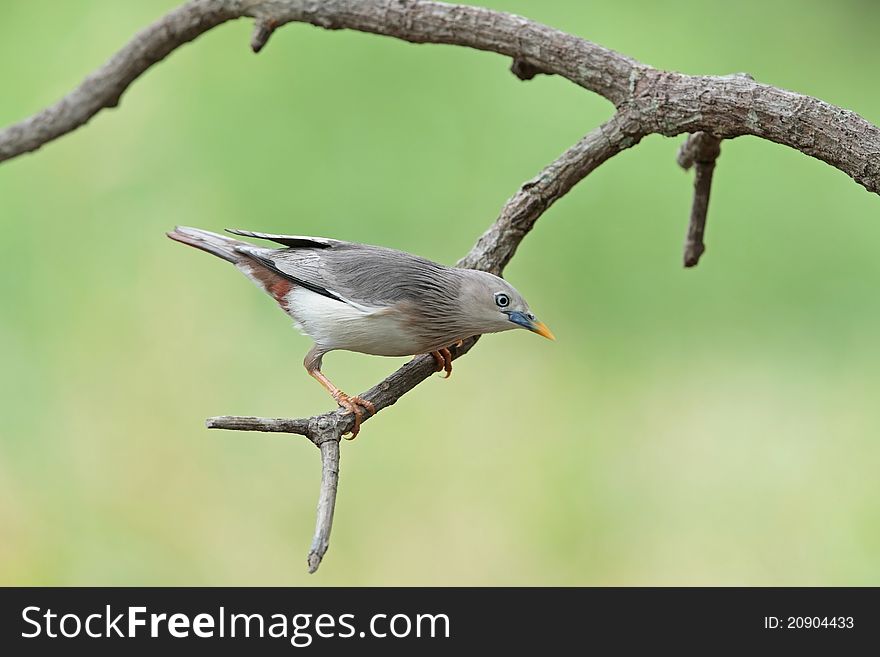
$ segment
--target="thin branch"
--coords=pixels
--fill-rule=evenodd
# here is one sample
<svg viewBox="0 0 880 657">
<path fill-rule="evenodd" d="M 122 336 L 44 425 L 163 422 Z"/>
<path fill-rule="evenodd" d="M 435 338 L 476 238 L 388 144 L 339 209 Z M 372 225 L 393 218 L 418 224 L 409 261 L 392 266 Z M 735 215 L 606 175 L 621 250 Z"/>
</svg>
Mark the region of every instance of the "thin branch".
<svg viewBox="0 0 880 657">
<path fill-rule="evenodd" d="M 620 111 L 608 121 L 592 131 L 545 168 L 536 176 L 523 184 L 516 193 L 507 201 L 498 218 L 463 259 L 459 261 L 458 266 L 484 270 L 500 275 L 515 253 L 518 246 L 537 220 L 548 208 L 597 167 L 618 153 L 637 144 L 644 136 L 641 125 L 629 111 Z"/>
<path fill-rule="evenodd" d="M 309 420 L 281 418 L 271 418 L 248 416 L 219 416 L 206 419 L 206 428 L 213 429 L 217 428 L 230 430 L 247 431 L 276 432 L 297 434 L 309 437 Z"/>
<path fill-rule="evenodd" d="M 319 446 L 328 435 L 334 436 L 337 440 L 344 434 L 350 432 L 354 424 L 354 416 L 340 408 L 332 411 L 306 418 L 295 419 L 263 418 L 248 416 L 220 416 L 207 419 L 206 424 L 209 429 L 219 429 L 249 431 L 283 432 L 303 435 Z M 381 382 L 358 396 L 373 403 L 378 412 L 396 403 L 398 399 L 435 372 L 435 360 L 430 355 L 416 357 L 405 364 Z M 468 352 L 476 342 L 476 337 L 464 341 L 460 347 L 451 346 L 450 350 L 454 359 Z M 368 421 L 372 416 L 365 414 L 362 422 Z"/>
<path fill-rule="evenodd" d="M 316 517 L 316 527 L 307 560 L 309 573 L 316 572 L 329 546 L 329 541 L 335 508 L 338 485 L 340 450 L 338 438 L 329 437 L 320 444 L 322 467 L 322 473 Z"/>
<path fill-rule="evenodd" d="M 683 261 L 685 267 L 695 267 L 705 250 L 704 237 L 713 174 L 716 161 L 720 154 L 720 139 L 702 131 L 690 135 L 681 148 L 677 157 L 678 164 L 686 170 L 695 166 L 694 193 L 687 236 L 685 241 Z"/>
<path fill-rule="evenodd" d="M 244 416 L 224 416 L 209 418 L 206 423 L 208 428 L 247 431 L 283 432 L 304 435 L 321 449 L 322 474 L 317 511 L 315 532 L 307 559 L 309 573 L 316 572 L 328 548 L 334 513 L 338 482 L 340 452 L 339 445 L 342 435 L 352 430 L 354 418 L 340 409 L 303 419 L 263 418 Z M 400 397 L 434 373 L 436 365 L 432 356 L 421 356 L 413 359 L 384 380 L 360 396 L 372 402 L 377 412 L 394 404 Z M 470 350 L 479 338 L 475 337 L 464 341 L 462 345 L 449 347 L 454 359 Z"/>
<path fill-rule="evenodd" d="M 499 216 L 459 265 L 500 273 L 512 257 L 521 241 L 547 209 L 594 169 L 620 151 L 638 142 L 642 135 L 634 131 L 637 126 L 624 114 L 617 114 L 612 119 L 590 133 L 544 169 L 539 175 L 523 184 L 514 196 L 507 201 Z M 340 409 L 308 418 L 292 419 L 231 416 L 214 417 L 207 420 L 207 428 L 252 431 L 286 432 L 304 435 L 321 448 L 323 473 L 316 532 L 308 558 L 309 572 L 315 572 L 328 546 L 338 479 L 338 444 L 342 436 L 353 428 L 354 418 Z M 405 394 L 434 373 L 436 365 L 432 356 L 420 356 L 407 363 L 380 383 L 359 396 L 373 403 L 377 412 L 393 404 Z M 470 351 L 479 337 L 473 337 L 458 347 L 449 347 L 454 359 Z M 329 443 L 335 444 L 335 451 L 329 451 Z"/>
<path fill-rule="evenodd" d="M 459 261 L 458 266 L 484 270 L 500 274 L 524 238 L 547 209 L 594 169 L 614 155 L 638 142 L 642 135 L 632 131 L 635 127 L 624 114 L 618 114 L 610 120 L 587 135 L 520 188 L 506 203 L 499 216 L 466 256 Z M 306 436 L 316 443 L 315 434 L 332 430 L 339 437 L 352 429 L 354 417 L 340 409 L 308 418 L 292 419 L 227 416 L 214 417 L 207 420 L 207 428 L 252 431 L 287 432 Z M 435 371 L 435 360 L 430 356 L 420 356 L 408 362 L 384 380 L 359 396 L 373 404 L 378 412 L 394 403 Z M 471 338 L 458 347 L 449 347 L 454 359 L 466 354 L 476 342 L 476 338 Z M 367 422 L 371 416 L 365 415 L 362 422 Z"/>
<path fill-rule="evenodd" d="M 632 131 L 635 127 L 624 114 L 617 114 L 612 119 L 590 133 L 521 187 L 506 203 L 499 216 L 466 256 L 459 261 L 458 266 L 500 273 L 513 256 L 518 246 L 546 210 L 600 164 L 622 150 L 637 143 L 642 136 Z M 308 418 L 290 419 L 243 416 L 220 416 L 207 419 L 207 428 L 252 431 L 285 432 L 303 435 L 315 442 L 314 434 L 320 429 L 321 434 L 330 428 L 339 436 L 350 431 L 354 423 L 354 417 L 341 409 Z M 374 404 L 377 412 L 395 403 L 401 397 L 435 372 L 435 360 L 430 356 L 420 356 L 408 362 L 384 380 L 359 396 Z M 460 346 L 449 347 L 454 359 L 466 354 L 477 341 L 472 337 Z M 371 416 L 365 415 L 362 422 L 368 421 Z"/>
</svg>

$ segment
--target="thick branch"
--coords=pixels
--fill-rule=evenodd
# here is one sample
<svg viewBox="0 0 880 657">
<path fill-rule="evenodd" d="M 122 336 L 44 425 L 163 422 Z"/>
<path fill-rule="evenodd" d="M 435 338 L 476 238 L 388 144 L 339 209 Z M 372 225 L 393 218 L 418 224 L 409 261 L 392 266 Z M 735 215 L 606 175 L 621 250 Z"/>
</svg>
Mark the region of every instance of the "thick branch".
<svg viewBox="0 0 880 657">
<path fill-rule="evenodd" d="M 0 162 L 31 151 L 81 126 L 102 109 L 116 106 L 122 94 L 134 80 L 177 48 L 223 22 L 249 16 L 258 20 L 250 46 L 257 52 L 263 47 L 274 29 L 288 22 L 303 22 L 330 29 L 351 29 L 385 35 L 416 43 L 454 44 L 507 55 L 536 70 L 558 74 L 617 103 L 626 99 L 630 72 L 636 64 L 634 60 L 585 40 L 515 15 L 481 8 L 416 0 L 202 0 L 191 0 L 140 32 L 112 58 L 56 104 L 0 132 Z"/>
<path fill-rule="evenodd" d="M 720 144 L 721 140 L 707 133 L 699 132 L 690 136 L 681 147 L 677 159 L 679 165 L 686 170 L 694 166 L 695 170 L 694 187 L 694 194 L 683 259 L 685 267 L 695 267 L 705 250 L 704 235 L 713 173 L 716 161 L 720 153 Z"/>
<path fill-rule="evenodd" d="M 647 132 L 673 136 L 687 132 L 706 132 L 723 139 L 752 135 L 787 146 L 828 163 L 846 174 L 873 193 L 880 193 L 880 129 L 855 113 L 814 98 L 756 82 L 743 75 L 716 77 L 697 77 L 659 71 L 651 69 L 635 86 L 632 100 L 633 110 L 639 114 Z"/>
<path fill-rule="evenodd" d="M 130 83 L 171 51 L 217 25 L 242 16 L 258 20 L 252 46 L 259 51 L 274 28 L 289 22 L 305 22 L 330 29 L 351 29 L 390 36 L 415 43 L 443 43 L 490 51 L 512 58 L 520 72 L 556 74 L 601 95 L 619 107 L 632 106 L 645 134 L 656 133 L 672 136 L 686 132 L 708 132 L 722 138 L 753 135 L 789 146 L 829 163 L 875 193 L 880 193 L 880 130 L 855 113 L 803 95 L 755 82 L 744 75 L 704 77 L 661 71 L 599 45 L 513 14 L 475 7 L 416 0 L 192 0 L 141 32 L 109 61 L 57 104 L 0 132 L 0 161 L 28 152 L 82 125 L 103 108 L 115 106 Z"/>
</svg>

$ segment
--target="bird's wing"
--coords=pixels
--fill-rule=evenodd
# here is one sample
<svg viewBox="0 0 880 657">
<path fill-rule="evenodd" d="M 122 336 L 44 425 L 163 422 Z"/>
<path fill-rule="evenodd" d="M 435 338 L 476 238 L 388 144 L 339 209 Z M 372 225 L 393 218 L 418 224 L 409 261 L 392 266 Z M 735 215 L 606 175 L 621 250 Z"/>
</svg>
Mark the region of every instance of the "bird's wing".
<svg viewBox="0 0 880 657">
<path fill-rule="evenodd" d="M 239 247 L 239 251 L 246 254 L 295 283 L 330 298 L 347 303 L 366 312 L 371 312 L 388 308 L 404 302 L 418 306 L 424 302 L 443 305 L 456 297 L 461 280 L 452 269 L 408 253 L 369 245 L 318 238 L 290 238 L 290 240 L 322 240 L 321 245 L 299 245 L 281 249 L 268 249 L 256 247 Z"/>
<path fill-rule="evenodd" d="M 276 273 L 300 286 L 337 301 L 347 302 L 342 296 L 326 287 L 318 253 L 322 250 L 349 244 L 343 241 L 320 237 L 274 234 L 238 229 L 226 228 L 227 232 L 242 236 L 268 240 L 284 245 L 287 249 L 270 249 L 248 245 L 238 247 L 237 251 L 245 254 L 256 260 Z M 283 252 L 286 257 L 279 257 Z"/>
<path fill-rule="evenodd" d="M 345 303 L 350 302 L 325 284 L 325 279 L 320 270 L 320 260 L 317 255 L 318 252 L 308 248 L 284 249 L 266 249 L 248 245 L 236 247 L 236 251 L 244 254 L 255 260 L 275 273 L 297 285 L 332 299 Z M 279 257 L 283 254 L 288 255 L 287 251 L 295 253 L 295 257 Z"/>
</svg>

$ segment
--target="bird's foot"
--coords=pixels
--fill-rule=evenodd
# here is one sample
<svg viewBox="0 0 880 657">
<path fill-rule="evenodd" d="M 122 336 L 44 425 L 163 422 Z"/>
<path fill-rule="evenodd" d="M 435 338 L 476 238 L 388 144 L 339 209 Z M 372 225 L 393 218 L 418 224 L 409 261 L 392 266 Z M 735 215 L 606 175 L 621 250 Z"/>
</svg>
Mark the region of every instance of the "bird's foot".
<svg viewBox="0 0 880 657">
<path fill-rule="evenodd" d="M 344 393 L 340 392 L 333 397 L 341 407 L 345 408 L 347 412 L 354 414 L 355 422 L 350 434 L 344 437 L 348 440 L 352 440 L 358 435 L 363 414 L 363 409 L 367 410 L 372 417 L 377 412 L 373 403 L 358 396 L 349 396 Z"/>
<path fill-rule="evenodd" d="M 452 355 L 448 348 L 443 348 L 439 350 L 431 352 L 431 353 L 435 360 L 436 367 L 435 371 L 439 372 L 445 370 L 445 374 L 444 378 L 450 378 L 452 371 Z"/>
</svg>

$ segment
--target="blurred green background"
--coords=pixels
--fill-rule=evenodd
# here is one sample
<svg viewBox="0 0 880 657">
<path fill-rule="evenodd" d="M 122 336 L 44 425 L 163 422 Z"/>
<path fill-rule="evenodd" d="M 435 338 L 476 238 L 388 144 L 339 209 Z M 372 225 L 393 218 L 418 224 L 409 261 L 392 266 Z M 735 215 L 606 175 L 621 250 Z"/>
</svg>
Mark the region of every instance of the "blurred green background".
<svg viewBox="0 0 880 657">
<path fill-rule="evenodd" d="M 749 137 L 725 143 L 716 173 L 704 260 L 695 271 L 679 265 L 693 182 L 673 162 L 680 139 L 649 138 L 599 169 L 543 217 L 505 273 L 559 337 L 555 344 L 520 331 L 486 338 L 447 381 L 430 379 L 343 446 L 340 492 L 331 549 L 316 576 L 305 573 L 319 478 L 319 453 L 302 437 L 206 431 L 203 418 L 215 414 L 306 415 L 329 409 L 329 397 L 301 368 L 309 344 L 270 301 L 229 265 L 164 238 L 174 224 L 321 235 L 387 245 L 451 263 L 466 252 L 518 186 L 611 113 L 608 102 L 556 77 L 519 82 L 500 56 L 444 46 L 416 46 L 375 36 L 292 25 L 279 30 L 259 57 L 249 52 L 250 21 L 218 27 L 150 71 L 125 94 L 121 106 L 41 151 L 0 165 L 0 358 L 0 584 L 115 584 L 880 585 L 880 348 L 880 201 L 838 171 L 798 153 Z M 529 16 L 664 68 L 711 75 L 747 71 L 759 80 L 821 97 L 880 123 L 876 3 L 674 1 L 583 2 L 498 0 L 484 4 Z M 10 124 L 53 102 L 176 1 L 0 0 L 0 125 Z M 364 390 L 404 361 L 336 352 L 325 360 L 325 372 L 347 392 Z"/>
</svg>

